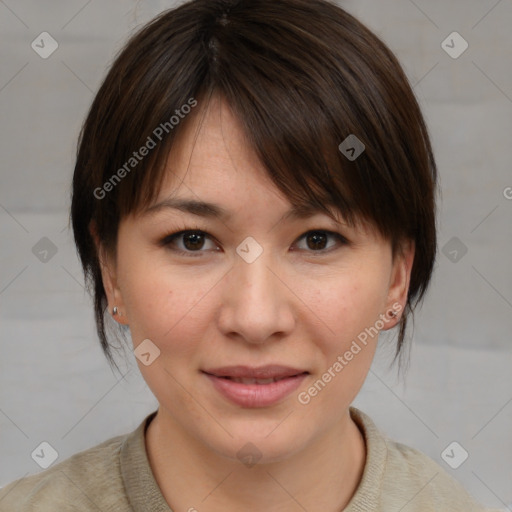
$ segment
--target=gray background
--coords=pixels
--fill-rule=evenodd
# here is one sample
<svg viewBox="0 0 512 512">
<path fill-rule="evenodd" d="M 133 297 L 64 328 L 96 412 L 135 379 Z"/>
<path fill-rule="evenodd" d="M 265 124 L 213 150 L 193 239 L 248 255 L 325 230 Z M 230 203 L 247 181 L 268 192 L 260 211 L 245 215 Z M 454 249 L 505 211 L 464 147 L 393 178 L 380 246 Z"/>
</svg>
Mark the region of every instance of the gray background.
<svg viewBox="0 0 512 512">
<path fill-rule="evenodd" d="M 430 129 L 441 176 L 442 198 L 439 204 L 439 255 L 430 292 L 416 318 L 410 369 L 404 381 L 398 379 L 396 368 L 388 372 L 392 339 L 384 337 L 368 379 L 354 404 L 369 414 L 386 434 L 429 455 L 464 485 L 482 503 L 512 511 L 512 340 L 512 199 L 512 133 L 512 1 L 364 0 L 339 3 L 377 33 L 399 57 L 413 85 Z M 91 303 L 83 287 L 83 279 L 68 224 L 69 189 L 79 128 L 109 63 L 131 32 L 162 10 L 176 4 L 170 1 L 0 0 L 0 234 L 0 486 L 25 475 L 42 471 L 30 454 L 44 440 L 58 450 L 59 461 L 114 436 L 134 429 L 158 405 L 139 373 L 132 353 L 126 367 L 119 358 L 124 378 L 110 370 L 96 340 Z M 42 59 L 31 47 L 31 43 L 42 31 L 50 32 L 60 46 L 48 59 Z M 457 469 L 451 469 L 440 455 L 453 440 L 469 451 L 469 458 Z M 455 60 L 440 45 L 455 30 L 469 43 L 469 48 Z M 51 240 L 58 252 L 46 262 L 41 262 L 31 250 L 44 236 Z"/>
</svg>

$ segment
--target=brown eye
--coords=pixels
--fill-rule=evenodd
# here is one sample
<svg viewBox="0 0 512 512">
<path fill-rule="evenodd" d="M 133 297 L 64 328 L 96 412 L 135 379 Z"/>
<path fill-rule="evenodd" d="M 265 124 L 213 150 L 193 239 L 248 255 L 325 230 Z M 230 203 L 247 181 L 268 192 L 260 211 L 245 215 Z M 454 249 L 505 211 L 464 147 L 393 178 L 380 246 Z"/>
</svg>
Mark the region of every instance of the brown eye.
<svg viewBox="0 0 512 512">
<path fill-rule="evenodd" d="M 204 234 L 196 232 L 184 233 L 182 240 L 183 240 L 183 244 L 187 250 L 196 250 L 201 249 L 204 244 Z"/>
<path fill-rule="evenodd" d="M 159 243 L 162 247 L 166 247 L 172 251 L 186 256 L 201 257 L 205 251 L 220 251 L 219 247 L 213 242 L 213 238 L 202 230 L 183 230 L 182 231 L 170 234 L 163 238 Z M 306 248 L 299 247 L 300 250 L 320 256 L 343 245 L 348 245 L 349 241 L 339 233 L 326 230 L 312 230 L 300 236 L 299 240 L 306 240 Z M 208 240 L 214 245 L 210 248 L 204 246 Z M 336 241 L 329 246 L 329 239 Z"/>
<path fill-rule="evenodd" d="M 198 230 L 189 230 L 185 231 L 181 231 L 167 236 L 160 241 L 160 245 L 163 247 L 167 247 L 172 251 L 189 256 L 201 256 L 203 252 L 205 252 L 204 248 L 206 240 L 211 240 L 210 236 L 202 231 Z M 215 248 L 212 250 L 219 250 Z M 214 244 L 215 247 L 218 247 Z"/>
<path fill-rule="evenodd" d="M 314 232 L 307 235 L 306 239 L 308 243 L 308 247 L 312 249 L 318 250 L 325 249 L 326 243 L 327 238 L 324 233 L 320 232 Z"/>
<path fill-rule="evenodd" d="M 306 243 L 306 249 L 303 249 L 309 252 L 318 252 L 320 253 L 329 252 L 328 242 L 329 238 L 334 239 L 338 242 L 338 244 L 344 245 L 348 244 L 348 240 L 341 235 L 337 233 L 329 231 L 319 230 L 311 231 L 306 233 L 302 236 L 300 240 L 305 239 Z M 335 247 L 337 243 L 330 245 L 330 248 Z"/>
</svg>

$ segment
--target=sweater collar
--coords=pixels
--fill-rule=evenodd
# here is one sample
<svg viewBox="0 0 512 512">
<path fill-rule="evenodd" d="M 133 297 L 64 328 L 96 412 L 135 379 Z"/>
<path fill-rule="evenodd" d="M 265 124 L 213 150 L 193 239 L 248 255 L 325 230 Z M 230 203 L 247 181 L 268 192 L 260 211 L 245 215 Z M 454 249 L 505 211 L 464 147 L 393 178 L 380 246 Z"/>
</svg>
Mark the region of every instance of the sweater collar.
<svg viewBox="0 0 512 512">
<path fill-rule="evenodd" d="M 150 465 L 145 444 L 145 434 L 148 426 L 156 415 L 157 411 L 152 411 L 139 425 L 134 431 L 127 435 L 120 449 L 120 469 L 127 496 L 134 512 L 144 512 L 148 510 L 156 512 L 173 512 L 166 502 L 156 481 Z M 385 440 L 370 417 L 355 407 L 349 407 L 351 417 L 362 433 L 366 447 L 366 460 L 361 481 L 349 503 L 342 512 L 378 512 L 380 497 L 382 490 L 382 482 L 387 456 L 387 445 Z"/>
<path fill-rule="evenodd" d="M 156 481 L 149 462 L 145 444 L 145 434 L 148 426 L 156 415 L 157 411 L 152 411 L 139 425 L 133 432 L 129 434 L 123 443 L 120 450 L 120 469 L 126 493 L 131 506 L 134 512 L 144 512 L 148 510 L 156 512 L 172 512 L 171 508 L 167 504 Z"/>
<path fill-rule="evenodd" d="M 376 512 L 380 510 L 383 478 L 385 471 L 387 459 L 387 444 L 385 438 L 379 431 L 370 417 L 355 407 L 349 407 L 351 417 L 361 432 L 364 438 L 366 447 L 366 460 L 361 480 L 355 492 L 347 506 L 343 510 L 343 512 Z"/>
</svg>

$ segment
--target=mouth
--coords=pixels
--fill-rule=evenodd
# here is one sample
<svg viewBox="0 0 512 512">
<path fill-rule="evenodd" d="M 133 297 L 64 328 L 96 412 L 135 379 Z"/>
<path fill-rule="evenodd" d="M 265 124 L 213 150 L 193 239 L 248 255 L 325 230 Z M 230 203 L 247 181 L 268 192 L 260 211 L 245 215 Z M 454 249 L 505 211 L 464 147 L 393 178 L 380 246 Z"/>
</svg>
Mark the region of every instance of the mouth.
<svg viewBox="0 0 512 512">
<path fill-rule="evenodd" d="M 270 365 L 258 368 L 243 366 L 217 368 L 201 371 L 213 385 L 214 389 L 231 402 L 239 406 L 250 408 L 274 405 L 288 396 L 299 386 L 309 373 L 309 371 L 277 365 Z"/>
</svg>

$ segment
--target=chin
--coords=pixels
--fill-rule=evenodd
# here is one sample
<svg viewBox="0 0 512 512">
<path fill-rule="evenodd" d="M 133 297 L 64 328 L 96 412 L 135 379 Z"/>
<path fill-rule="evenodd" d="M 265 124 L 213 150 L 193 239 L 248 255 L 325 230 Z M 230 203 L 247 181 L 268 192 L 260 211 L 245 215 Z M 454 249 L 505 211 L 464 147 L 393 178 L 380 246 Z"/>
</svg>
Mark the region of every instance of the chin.
<svg viewBox="0 0 512 512">
<path fill-rule="evenodd" d="M 286 460 L 307 445 L 307 439 L 301 437 L 299 429 L 287 427 L 280 423 L 282 420 L 264 421 L 258 422 L 251 419 L 251 426 L 247 429 L 247 423 L 239 424 L 232 423 L 224 426 L 233 437 L 223 433 L 220 437 L 204 439 L 205 444 L 218 454 L 233 461 L 239 461 L 250 467 L 256 464 L 269 464 Z"/>
</svg>

